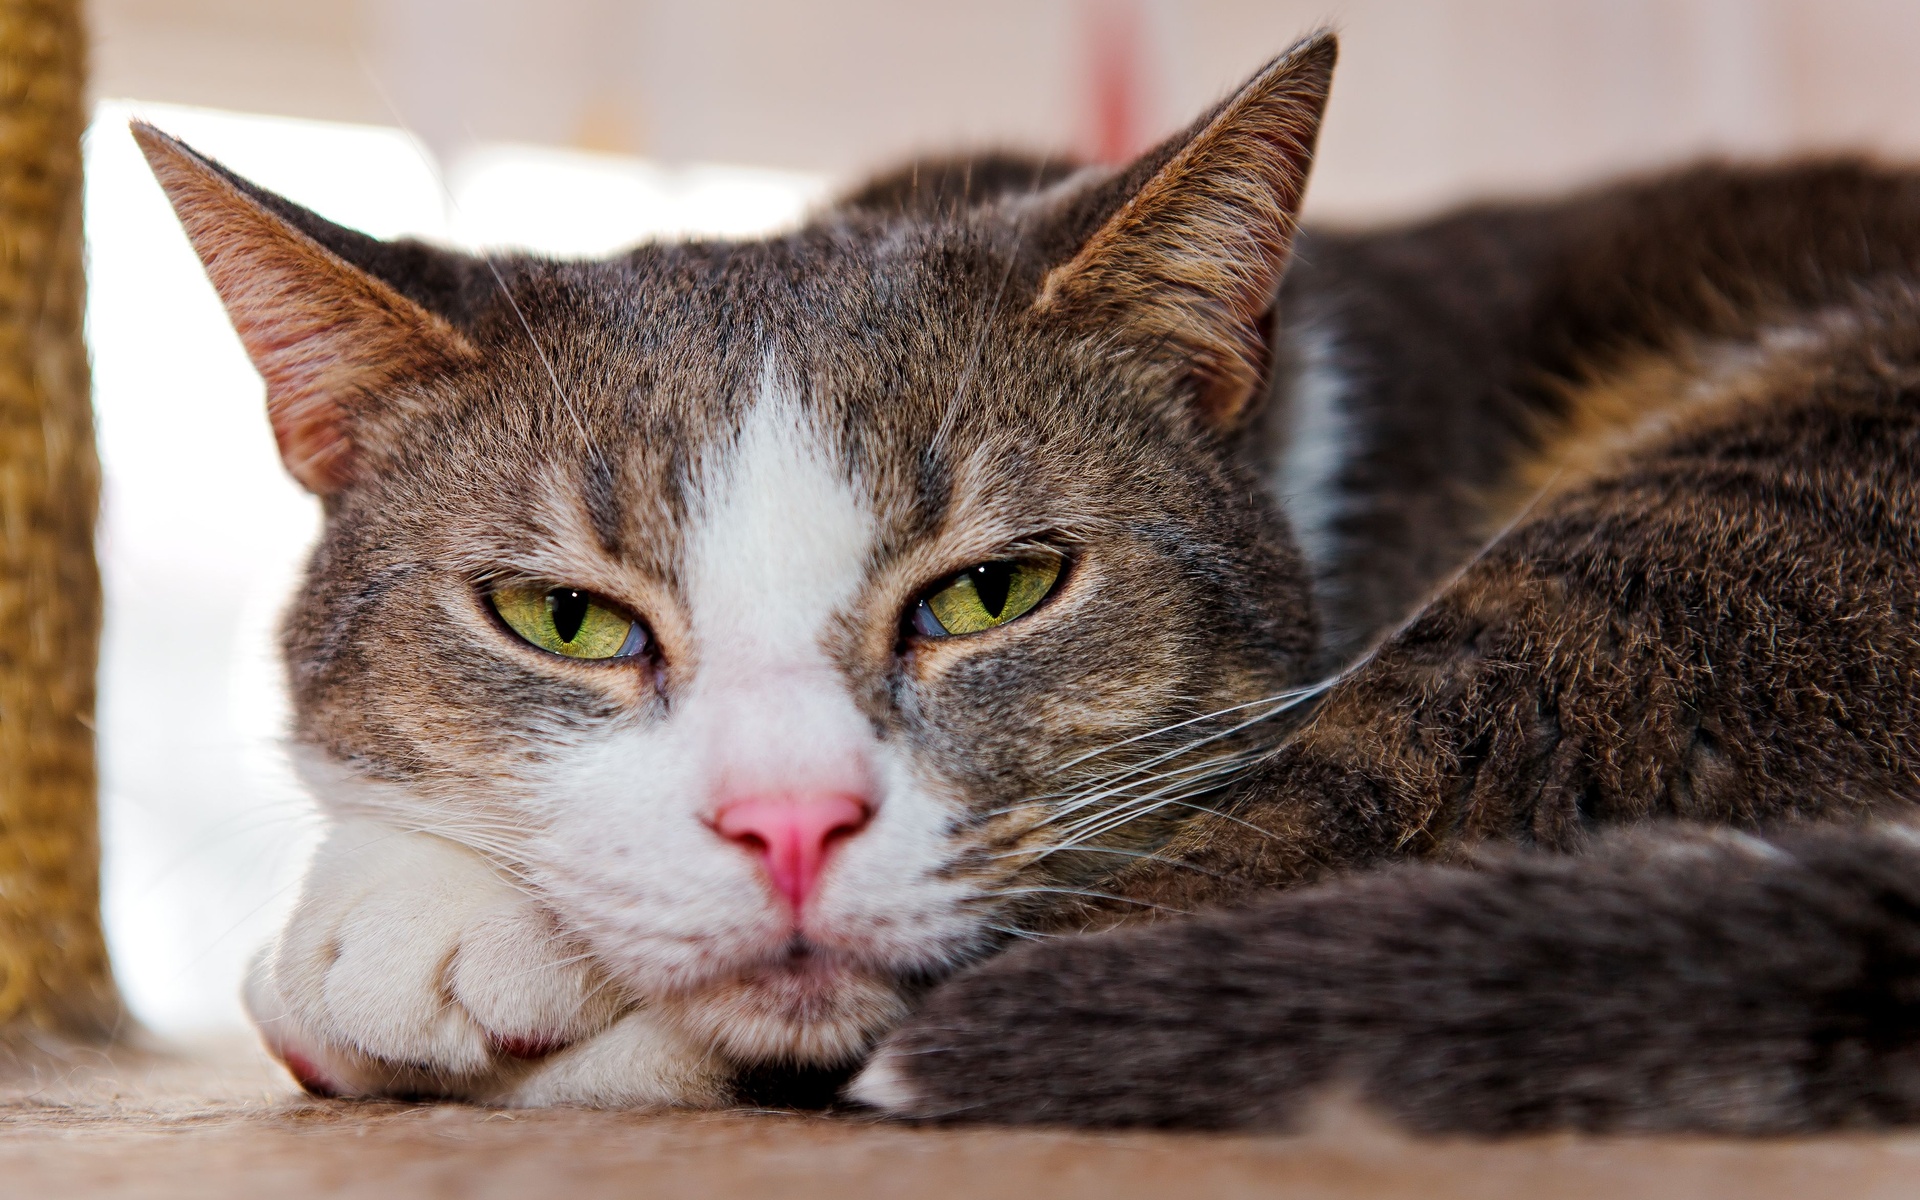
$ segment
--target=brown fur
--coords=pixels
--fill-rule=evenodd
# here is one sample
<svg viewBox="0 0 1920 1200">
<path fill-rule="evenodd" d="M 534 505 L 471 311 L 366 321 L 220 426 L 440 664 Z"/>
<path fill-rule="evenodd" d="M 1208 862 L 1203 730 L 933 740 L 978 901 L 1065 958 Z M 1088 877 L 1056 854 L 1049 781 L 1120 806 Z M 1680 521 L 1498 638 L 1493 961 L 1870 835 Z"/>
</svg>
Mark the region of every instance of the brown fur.
<svg viewBox="0 0 1920 1200">
<path fill-rule="evenodd" d="M 1201 128 L 1069 261 L 1047 273 L 1036 302 L 1038 309 L 1074 312 L 1085 326 L 1113 328 L 1119 338 L 1175 354 L 1181 372 L 1196 381 L 1200 408 L 1209 419 L 1229 424 L 1239 416 L 1267 374 L 1270 329 L 1265 322 L 1288 257 L 1336 55 L 1332 38 L 1307 42 L 1270 66 Z"/>
<path fill-rule="evenodd" d="M 1512 516 L 1518 461 L 1536 455 L 1541 434 L 1559 425 L 1568 397 L 1634 366 L 1708 345 L 1739 345 L 1764 330 L 1851 306 L 1862 283 L 1920 273 L 1920 177 L 1852 160 L 1759 167 L 1706 165 L 1548 203 L 1474 208 L 1420 225 L 1360 234 L 1307 229 L 1279 300 L 1282 331 L 1331 326 L 1337 365 L 1353 380 L 1349 404 L 1356 443 L 1338 481 L 1345 503 L 1335 529 L 1335 552 L 1320 577 L 1333 666 L 1348 662 L 1402 620 Z M 1290 380 L 1282 373 L 1275 416 L 1284 416 Z"/>
<path fill-rule="evenodd" d="M 373 348 L 417 306 L 474 355 L 391 359 L 396 378 L 320 372 L 316 425 L 353 441 L 355 470 L 308 481 L 330 495 L 328 526 L 285 630 L 299 739 L 350 771 L 417 789 L 508 787 L 578 729 L 659 720 L 693 669 L 679 561 L 690 478 L 731 440 L 772 349 L 881 523 L 874 562 L 830 649 L 870 721 L 969 801 L 949 870 L 991 885 L 961 960 L 987 956 L 1012 936 L 1249 904 L 1248 913 L 1041 943 L 955 979 L 881 1053 L 905 1114 L 1090 1123 L 1261 1125 L 1291 1121 L 1305 1095 L 1344 1079 L 1419 1127 L 1791 1128 L 1910 1117 L 1909 1080 L 1862 1066 L 1862 1047 L 1907 1051 L 1912 905 L 1897 885 L 1907 843 L 1880 830 L 1756 843 L 1709 841 L 1695 873 L 1650 842 L 1597 838 L 1606 827 L 1672 818 L 1745 829 L 1906 813 L 1920 783 L 1920 296 L 1920 177 L 1852 163 L 1701 169 L 1543 205 L 1478 209 L 1403 231 L 1298 234 L 1300 260 L 1281 281 L 1334 52 L 1325 37 L 1301 45 L 1192 127 L 1118 172 L 935 166 L 885 177 L 795 235 L 760 243 L 650 246 L 604 264 L 466 258 L 342 231 L 179 150 L 171 190 L 192 221 L 219 210 L 196 242 L 214 272 L 263 272 L 269 327 L 312 337 L 308 299 L 276 282 L 281 264 L 325 283 Z M 503 638 L 480 597 L 497 581 L 578 583 L 645 617 L 658 649 L 642 670 L 567 662 Z M 916 642 L 900 616 L 932 581 L 1023 541 L 1058 547 L 1072 562 L 1058 593 L 996 639 Z M 1331 345 L 1350 437 L 1312 587 L 1271 488 L 1317 335 Z M 822 1065 L 934 980 L 881 979 L 795 1036 Z M 1273 902 L 1270 893 L 1387 862 L 1468 859 L 1490 841 L 1592 857 L 1501 859 L 1483 875 L 1412 866 Z M 1778 1034 L 1704 1046 L 1703 1020 Z M 1308 712 L 1295 705 L 1316 664 L 1339 668 Z M 1561 999 L 1560 957 L 1579 964 L 1579 1002 Z M 245 325 L 251 276 L 222 285 Z M 248 342 L 270 375 L 280 335 Z"/>
<path fill-rule="evenodd" d="M 1366 431 L 1352 474 L 1400 462 L 1398 486 L 1360 492 L 1354 525 L 1439 500 L 1397 538 L 1432 532 L 1467 560 L 1431 600 L 1340 676 L 1311 720 L 1224 804 L 1108 887 L 1161 913 L 1229 904 L 1389 859 L 1456 857 L 1489 840 L 1581 852 L 1605 826 L 1673 818 L 1737 827 L 1907 812 L 1920 792 L 1920 630 L 1906 601 L 1920 582 L 1920 302 L 1907 277 L 1920 245 L 1920 195 L 1910 177 L 1845 164 L 1766 172 L 1711 169 L 1534 211 L 1483 212 L 1380 239 L 1394 262 L 1430 264 L 1416 294 L 1438 295 L 1484 269 L 1481 230 L 1557 231 L 1564 241 L 1513 239 L 1528 261 L 1480 310 L 1435 311 L 1371 365 L 1387 396 L 1416 397 L 1423 384 L 1391 368 L 1446 353 L 1439 340 L 1480 324 L 1491 370 L 1440 381 L 1468 403 L 1406 412 Z M 1398 909 L 1347 989 L 1356 1042 L 1342 1042 L 1284 999 L 1305 964 L 1250 934 L 1238 966 L 1278 990 L 1254 1028 L 1228 1019 L 1217 1044 L 1199 1034 L 1216 1016 L 1150 988 L 1102 993 L 1192 1032 L 1184 1066 L 1131 1053 L 1139 1039 L 1059 1001 L 1135 962 L 1142 980 L 1220 960 L 1216 934 L 1175 922 L 1148 944 L 1094 939 L 1077 949 L 1041 948 L 955 984 L 887 1060 L 922 1086 L 918 1111 L 968 1117 L 1193 1124 L 1281 1123 L 1305 1095 L 1356 1072 L 1375 1102 L 1418 1127 L 1496 1130 L 1526 1127 L 1783 1129 L 1912 1118 L 1911 1081 L 1878 1077 L 1863 1064 L 1884 1048 L 1896 1073 L 1915 1025 L 1905 1002 L 1873 1000 L 1876 988 L 1904 996 L 1909 902 L 1875 890 L 1874 870 L 1911 871 L 1905 840 L 1838 832 L 1817 843 L 1825 869 L 1863 889 L 1823 912 L 1790 899 L 1790 868 L 1740 860 L 1766 904 L 1744 911 L 1711 861 L 1674 875 L 1641 863 L 1647 842 L 1587 861 L 1514 867 L 1565 878 L 1566 906 L 1524 904 L 1455 929 L 1453 910 Z M 1445 872 L 1356 881 L 1311 901 L 1329 935 L 1365 939 L 1372 906 L 1456 887 Z M 1597 955 L 1577 1005 L 1547 1013 L 1566 981 L 1539 954 Z M 1689 1015 L 1699 1011 L 1742 1029 L 1719 1067 Z M 1406 433 L 1419 426 L 1480 441 L 1454 464 Z M 1698 908 L 1724 932 L 1663 939 L 1660 922 Z M 1845 1057 L 1808 1079 L 1804 1055 L 1836 1038 L 1865 1039 Z M 1021 991 L 1019 969 L 1049 976 L 1015 1020 L 1000 999 Z M 1289 286 L 1288 300 L 1309 308 L 1329 258 Z M 1810 941 L 1855 958 L 1828 970 L 1797 960 Z M 1360 571 L 1393 551 L 1365 542 L 1333 572 Z M 1026 1085 L 968 1090 L 1013 1061 Z M 1790 999 L 1768 988 L 1805 966 L 1808 991 Z M 1368 300 L 1404 310 L 1408 295 L 1384 292 L 1355 304 L 1363 330 Z M 1718 968 L 1699 936 L 1737 939 Z M 1167 1082 L 1123 1086 L 1123 1061 Z M 1356 236 L 1342 248 L 1356 260 L 1383 255 Z M 972 1049 L 974 1022 L 995 1032 L 995 1049 Z M 1511 524 L 1469 558 L 1477 529 Z M 1504 328 L 1493 319 L 1516 297 L 1531 297 Z M 1135 918 L 1138 903 L 1075 919 Z M 1232 928 L 1266 930 L 1274 917 L 1249 915 Z M 1439 989 L 1404 1009 L 1422 977 Z"/>
<path fill-rule="evenodd" d="M 1534 494 L 1533 504 L 1409 622 L 1342 677 L 1310 724 L 1245 789 L 1239 816 L 1279 835 L 1267 843 L 1235 826 L 1184 832 L 1204 853 L 1282 884 L 1350 863 L 1499 837 L 1573 849 L 1595 825 L 1659 815 L 1751 825 L 1785 816 L 1849 815 L 1905 806 L 1916 784 L 1914 673 L 1889 666 L 1914 661 L 1917 631 L 1897 599 L 1917 584 L 1914 473 L 1920 428 L 1909 392 L 1920 357 L 1920 318 L 1906 283 L 1855 284 L 1844 322 L 1822 307 L 1806 316 L 1809 338 L 1744 341 L 1745 363 L 1727 376 L 1702 375 L 1696 342 L 1671 330 L 1666 354 L 1638 351 L 1626 367 L 1578 387 L 1540 389 L 1545 435 L 1514 433 L 1505 495 Z M 1190 904 L 1215 888 L 1170 875 L 1164 886 Z"/>
<path fill-rule="evenodd" d="M 941 993 L 892 1044 L 888 1060 L 926 1086 L 915 1111 L 926 1117 L 1081 1125 L 1301 1128 L 1327 1098 L 1353 1099 L 1415 1131 L 1505 1134 L 1544 1129 L 1652 1131 L 1677 1128 L 1749 1135 L 1913 1122 L 1920 1117 L 1920 1026 L 1912 1019 L 1913 987 L 1920 978 L 1920 925 L 1913 920 L 1920 855 L 1912 836 L 1806 829 L 1765 841 L 1696 829 L 1607 838 L 1587 856 L 1489 855 L 1473 870 L 1402 867 L 1271 898 L 1247 910 L 1017 950 Z"/>
<path fill-rule="evenodd" d="M 487 263 L 413 245 L 383 246 L 300 211 L 152 132 L 145 143 L 269 385 L 290 470 L 328 500 L 326 527 L 283 629 L 297 741 L 350 776 L 460 801 L 440 829 L 484 828 L 481 848 L 521 879 L 546 872 L 538 832 L 517 816 L 570 739 L 662 722 L 699 669 L 684 576 L 690 487 L 736 441 L 771 360 L 819 428 L 878 529 L 856 605 L 835 617 L 825 649 L 866 718 L 964 806 L 939 870 L 976 888 L 956 934 L 921 957 L 954 965 L 986 954 L 1127 856 L 1146 852 L 1190 809 L 1165 805 L 1088 844 L 1064 847 L 1063 802 L 1093 802 L 1092 817 L 1136 793 L 1129 774 L 1199 759 L 1198 785 L 1271 742 L 1273 726 L 1242 724 L 1231 714 L 1306 677 L 1315 639 L 1305 572 L 1263 490 L 1158 321 L 1133 321 L 1098 297 L 1130 275 L 1174 278 L 1190 250 L 1180 238 L 1079 262 L 1042 304 L 1043 280 L 1111 221 L 1142 228 L 1199 221 L 1206 205 L 1121 211 L 1167 174 L 1216 199 L 1216 219 L 1262 228 L 1255 287 L 1277 282 L 1293 214 L 1268 193 L 1297 197 L 1332 52 L 1323 41 L 1277 64 L 1235 101 L 1245 120 L 1304 139 L 1216 167 L 1182 149 L 1219 139 L 1218 122 L 1173 140 L 1135 171 L 933 212 L 848 206 L 781 240 L 646 246 L 610 262 L 560 263 L 511 256 Z M 1050 599 L 997 637 L 931 641 L 911 637 L 903 618 L 934 581 L 1030 541 L 1058 548 L 1072 563 Z M 650 653 L 619 667 L 558 658 L 505 633 L 484 597 L 497 584 L 559 582 L 592 590 L 645 619 Z M 871 1041 L 927 981 L 921 973 L 866 977 L 793 1019 L 753 1059 L 832 1065 Z M 759 994 L 719 980 L 682 1021 L 697 1032 L 758 1021 Z M 1231 344 L 1259 314 L 1238 307 L 1186 312 L 1188 333 Z M 665 903 L 647 870 L 620 881 L 622 904 Z M 591 945 L 607 931 L 563 912 L 562 933 Z"/>
</svg>

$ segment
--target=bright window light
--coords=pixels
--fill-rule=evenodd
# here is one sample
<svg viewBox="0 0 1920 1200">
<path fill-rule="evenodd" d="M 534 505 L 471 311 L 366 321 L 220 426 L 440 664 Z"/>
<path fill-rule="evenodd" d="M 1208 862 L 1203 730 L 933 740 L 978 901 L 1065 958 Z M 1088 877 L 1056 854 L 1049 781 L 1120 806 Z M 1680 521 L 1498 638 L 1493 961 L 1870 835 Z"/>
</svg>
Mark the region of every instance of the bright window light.
<svg viewBox="0 0 1920 1200">
<path fill-rule="evenodd" d="M 454 165 L 448 190 L 422 146 L 401 131 L 112 100 L 99 105 L 86 143 L 89 324 L 104 491 L 100 549 L 107 599 L 99 717 L 106 924 L 120 984 L 137 1018 L 159 1033 L 185 1035 L 229 1029 L 243 1021 L 237 993 L 247 959 L 271 937 L 287 910 L 318 825 L 280 751 L 286 709 L 272 643 L 275 620 L 317 528 L 318 506 L 281 471 L 264 411 L 262 387 L 126 127 L 136 114 L 321 215 L 379 236 L 414 235 L 461 246 L 516 246 L 557 255 L 600 255 L 651 237 L 748 236 L 796 223 L 827 191 L 817 176 L 726 167 L 663 168 L 630 159 L 519 147 L 485 147 Z"/>
<path fill-rule="evenodd" d="M 450 217 L 452 239 L 464 245 L 521 247 L 556 256 L 600 256 L 645 237 L 745 237 L 796 224 L 827 191 L 821 178 L 787 172 L 723 166 L 696 166 L 668 170 L 635 159 L 554 149 L 500 146 L 481 149 L 460 158 L 449 175 L 453 199 Z"/>
</svg>

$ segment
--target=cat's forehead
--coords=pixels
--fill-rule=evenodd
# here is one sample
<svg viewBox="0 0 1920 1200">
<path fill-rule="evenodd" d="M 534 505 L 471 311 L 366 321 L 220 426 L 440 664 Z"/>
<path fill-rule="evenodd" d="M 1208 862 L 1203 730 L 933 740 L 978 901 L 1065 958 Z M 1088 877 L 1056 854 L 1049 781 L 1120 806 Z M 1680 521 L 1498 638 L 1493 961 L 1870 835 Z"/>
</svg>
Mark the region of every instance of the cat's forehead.
<svg viewBox="0 0 1920 1200">
<path fill-rule="evenodd" d="M 627 392 L 635 402 L 721 430 L 740 424 L 747 401 L 757 394 L 766 358 L 773 355 L 808 407 L 851 406 L 842 421 L 890 415 L 883 409 L 859 410 L 873 392 L 905 390 L 954 370 L 966 357 L 988 351 L 1030 297 L 1009 285 L 1010 251 L 977 231 L 916 228 L 895 232 L 882 229 L 810 230 L 782 239 L 734 245 L 653 246 L 609 262 L 557 265 L 503 306 L 509 319 L 495 320 L 495 341 L 553 343 L 579 387 L 594 392 Z"/>
<path fill-rule="evenodd" d="M 556 380 L 543 368 L 524 383 L 592 410 L 610 437 L 626 439 L 640 456 L 668 454 L 693 463 L 736 441 L 775 382 L 788 407 L 851 467 L 871 458 L 890 463 L 915 448 L 923 458 L 952 454 L 1023 414 L 1068 426 L 1083 415 L 1058 392 L 1058 347 L 1024 345 L 1020 318 L 1032 300 L 1007 247 L 968 229 L 811 231 L 787 239 L 725 247 L 658 247 L 623 260 L 568 269 L 562 302 L 548 306 L 533 329 L 505 328 L 504 335 L 557 343 Z"/>
<path fill-rule="evenodd" d="M 598 550 L 665 570 L 679 558 L 703 517 L 750 489 L 779 498 L 759 505 L 764 516 L 856 501 L 880 551 L 951 523 L 958 506 L 1018 511 L 1047 490 L 1046 472 L 1031 461 L 1047 442 L 1086 443 L 1090 417 L 1019 335 L 1021 296 L 1001 247 L 975 233 L 817 230 L 790 239 L 734 246 L 657 247 L 609 263 L 560 265 L 517 286 L 518 311 L 496 327 L 497 359 L 470 388 L 457 437 L 425 439 L 428 454 L 482 461 L 482 480 L 461 492 L 505 521 L 532 520 L 525 540 L 591 531 Z M 972 522 L 994 524 L 996 511 L 971 511 Z"/>
</svg>

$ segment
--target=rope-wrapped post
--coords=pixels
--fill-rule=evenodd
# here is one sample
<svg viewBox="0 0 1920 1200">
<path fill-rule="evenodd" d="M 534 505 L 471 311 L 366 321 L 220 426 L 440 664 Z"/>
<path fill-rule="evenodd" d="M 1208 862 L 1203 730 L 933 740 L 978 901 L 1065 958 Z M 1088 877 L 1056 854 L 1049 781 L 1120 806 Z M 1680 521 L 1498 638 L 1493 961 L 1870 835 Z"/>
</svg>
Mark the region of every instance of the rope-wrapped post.
<svg viewBox="0 0 1920 1200">
<path fill-rule="evenodd" d="M 93 719 L 101 598 L 92 538 L 99 495 L 88 365 L 83 337 L 84 263 L 81 219 L 85 44 L 79 0 L 0 0 L 0 1042 L 108 1036 L 120 1012 L 101 929 Z"/>
</svg>

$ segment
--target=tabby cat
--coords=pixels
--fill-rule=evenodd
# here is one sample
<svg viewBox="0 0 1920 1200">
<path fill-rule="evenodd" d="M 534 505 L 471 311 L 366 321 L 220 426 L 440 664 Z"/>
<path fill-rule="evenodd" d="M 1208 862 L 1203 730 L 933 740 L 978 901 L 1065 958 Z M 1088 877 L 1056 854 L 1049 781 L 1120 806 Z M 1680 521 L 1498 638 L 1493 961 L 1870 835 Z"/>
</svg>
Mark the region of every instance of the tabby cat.
<svg viewBox="0 0 1920 1200">
<path fill-rule="evenodd" d="M 529 1104 L 723 1105 L 803 1068 L 853 1078 L 844 1095 L 903 1117 L 1080 1124 L 1285 1128 L 1330 1091 L 1357 1096 L 1414 1129 L 1802 1129 L 1920 1117 L 1920 840 L 1898 823 L 1920 785 L 1920 177 L 1852 162 L 1696 170 L 1552 203 L 1475 209 L 1405 230 L 1296 233 L 1296 216 L 1336 55 L 1326 34 L 1303 41 L 1189 129 L 1119 171 L 999 158 L 926 162 L 877 180 L 785 237 L 645 246 L 604 262 L 467 255 L 336 227 L 142 125 L 136 133 L 259 370 L 286 467 L 325 503 L 325 529 L 282 632 L 300 768 L 332 822 L 293 916 L 249 982 L 249 1003 L 271 1048 L 313 1092 Z"/>
</svg>

